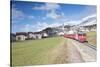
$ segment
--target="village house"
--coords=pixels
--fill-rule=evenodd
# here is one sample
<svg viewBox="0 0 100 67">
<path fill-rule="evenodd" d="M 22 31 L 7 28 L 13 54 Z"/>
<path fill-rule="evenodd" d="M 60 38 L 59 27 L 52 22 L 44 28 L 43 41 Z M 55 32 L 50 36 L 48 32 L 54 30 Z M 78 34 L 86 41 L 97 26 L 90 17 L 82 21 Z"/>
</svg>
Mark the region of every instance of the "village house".
<svg viewBox="0 0 100 67">
<path fill-rule="evenodd" d="M 28 32 L 28 39 L 36 39 L 36 35 L 32 32 Z"/>
<path fill-rule="evenodd" d="M 80 27 L 82 31 L 88 32 L 92 31 L 96 31 L 96 24 L 92 25 L 84 26 Z"/>
<path fill-rule="evenodd" d="M 41 31 L 39 32 L 34 32 L 34 34 L 36 37 L 36 39 L 42 39 L 42 35 Z"/>
<path fill-rule="evenodd" d="M 57 34 L 54 28 L 51 28 L 49 27 L 43 30 L 43 32 L 44 32 L 49 36 L 47 37 L 52 37 L 57 35 Z"/>
<path fill-rule="evenodd" d="M 17 32 L 16 35 L 16 40 L 19 41 L 30 40 L 34 39 L 32 40 L 38 39 L 42 39 L 44 36 L 45 38 L 48 37 L 48 34 L 44 32 L 40 31 L 41 32 Z"/>
<path fill-rule="evenodd" d="M 57 35 L 60 36 L 64 35 L 64 31 L 61 31 L 57 32 Z"/>
<path fill-rule="evenodd" d="M 19 41 L 23 41 L 27 39 L 27 33 L 25 32 L 17 32 L 16 35 L 16 40 Z"/>
<path fill-rule="evenodd" d="M 45 32 L 42 33 L 42 38 L 47 38 L 48 36 L 49 35 Z"/>
<path fill-rule="evenodd" d="M 37 39 L 42 39 L 42 34 L 37 34 Z"/>
<path fill-rule="evenodd" d="M 89 25 L 91 26 L 87 26 L 83 27 L 87 30 L 89 31 L 87 32 L 92 31 L 96 31 L 96 25 Z"/>
</svg>

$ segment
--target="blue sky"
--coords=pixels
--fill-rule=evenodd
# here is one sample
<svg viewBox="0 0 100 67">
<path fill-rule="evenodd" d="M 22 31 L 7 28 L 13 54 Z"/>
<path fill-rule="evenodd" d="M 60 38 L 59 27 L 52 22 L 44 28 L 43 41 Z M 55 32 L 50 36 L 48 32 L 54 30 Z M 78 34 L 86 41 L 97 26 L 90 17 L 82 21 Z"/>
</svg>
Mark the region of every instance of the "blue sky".
<svg viewBox="0 0 100 67">
<path fill-rule="evenodd" d="M 11 4 L 11 12 L 12 12 L 11 14 L 12 18 L 11 16 L 12 31 L 13 33 L 18 32 L 26 32 L 33 31 L 33 32 L 37 31 L 41 31 L 41 30 L 46 28 L 47 27 L 53 27 L 65 24 L 77 24 L 81 23 L 81 20 L 89 16 L 97 14 L 96 13 L 96 6 L 92 5 L 83 5 L 67 4 L 54 3 L 40 2 L 33 2 L 17 1 L 12 1 Z"/>
</svg>

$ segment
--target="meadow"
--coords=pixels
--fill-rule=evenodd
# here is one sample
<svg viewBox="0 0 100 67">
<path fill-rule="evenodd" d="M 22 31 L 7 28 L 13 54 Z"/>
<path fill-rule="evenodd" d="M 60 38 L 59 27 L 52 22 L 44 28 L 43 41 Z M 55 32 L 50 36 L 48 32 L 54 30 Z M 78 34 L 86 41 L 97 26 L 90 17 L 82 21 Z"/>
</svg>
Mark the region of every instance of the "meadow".
<svg viewBox="0 0 100 67">
<path fill-rule="evenodd" d="M 96 45 L 97 38 L 96 37 L 96 32 L 88 32 L 87 35 L 87 41 L 91 44 Z"/>
<path fill-rule="evenodd" d="M 47 38 L 35 40 L 28 40 L 16 42 L 13 42 L 11 43 L 12 47 L 11 46 L 12 52 L 11 51 L 12 57 L 12 65 L 15 66 L 22 66 L 37 65 L 48 64 L 67 63 L 66 59 L 67 53 L 67 45 L 66 47 L 67 43 L 67 39 L 63 37 L 50 37 L 52 38 Z M 91 44 L 96 45 L 96 32 L 90 32 L 86 33 L 87 35 L 87 41 Z"/>
<path fill-rule="evenodd" d="M 23 66 L 32 65 L 36 65 L 39 64 L 37 65 L 42 64 L 51 64 L 56 62 L 52 62 L 55 60 L 55 55 L 57 54 L 53 53 L 55 54 L 52 53 L 53 51 L 54 50 L 61 45 L 64 39 L 63 37 L 51 37 L 53 38 L 48 38 L 37 40 L 27 40 L 18 42 L 14 42 L 10 45 L 12 45 L 11 50 L 12 48 L 12 54 L 11 52 L 12 56 L 12 65 L 15 66 Z"/>
</svg>

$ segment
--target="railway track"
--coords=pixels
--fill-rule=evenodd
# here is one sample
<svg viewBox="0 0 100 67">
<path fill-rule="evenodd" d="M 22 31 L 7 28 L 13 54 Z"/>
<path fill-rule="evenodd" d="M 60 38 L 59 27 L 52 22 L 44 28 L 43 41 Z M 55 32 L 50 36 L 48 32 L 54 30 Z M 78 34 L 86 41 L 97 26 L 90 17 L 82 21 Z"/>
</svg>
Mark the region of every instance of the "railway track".
<svg viewBox="0 0 100 67">
<path fill-rule="evenodd" d="M 97 47 L 93 45 L 88 43 L 89 42 L 84 42 L 85 45 L 95 50 L 97 50 Z"/>
<path fill-rule="evenodd" d="M 85 42 L 83 43 L 78 40 L 74 39 L 74 40 L 78 42 L 91 48 L 95 50 L 97 50 L 97 47 L 92 44 L 90 44 L 87 42 Z M 73 40 L 73 39 L 72 38 L 72 40 Z"/>
<path fill-rule="evenodd" d="M 80 53 L 82 57 L 85 62 L 96 61 L 96 46 L 92 45 L 87 42 L 82 43 L 78 41 L 72 40 L 74 41 L 72 41 L 74 45 L 75 45 L 77 49 Z"/>
<path fill-rule="evenodd" d="M 76 40 L 76 41 L 81 43 L 81 44 L 85 45 L 95 50 L 97 50 L 97 47 L 92 44 L 90 44 L 87 42 L 82 43 L 80 41 Z"/>
</svg>

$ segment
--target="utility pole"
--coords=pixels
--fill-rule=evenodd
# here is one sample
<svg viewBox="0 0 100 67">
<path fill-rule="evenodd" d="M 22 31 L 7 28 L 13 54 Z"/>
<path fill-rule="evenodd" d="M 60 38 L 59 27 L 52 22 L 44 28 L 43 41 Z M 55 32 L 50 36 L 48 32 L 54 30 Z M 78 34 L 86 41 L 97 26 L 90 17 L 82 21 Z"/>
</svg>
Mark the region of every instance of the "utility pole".
<svg viewBox="0 0 100 67">
<path fill-rule="evenodd" d="M 62 26 L 63 33 L 65 33 L 64 28 L 64 22 Z"/>
</svg>

